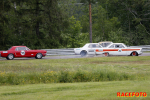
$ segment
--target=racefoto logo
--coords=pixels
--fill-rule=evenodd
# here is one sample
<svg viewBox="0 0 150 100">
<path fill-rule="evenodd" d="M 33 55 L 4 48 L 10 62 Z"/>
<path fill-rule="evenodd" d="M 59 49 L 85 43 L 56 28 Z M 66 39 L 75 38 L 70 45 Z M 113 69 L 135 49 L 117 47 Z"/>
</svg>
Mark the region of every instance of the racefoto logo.
<svg viewBox="0 0 150 100">
<path fill-rule="evenodd" d="M 145 92 L 117 92 L 117 97 L 147 97 L 147 93 Z"/>
</svg>

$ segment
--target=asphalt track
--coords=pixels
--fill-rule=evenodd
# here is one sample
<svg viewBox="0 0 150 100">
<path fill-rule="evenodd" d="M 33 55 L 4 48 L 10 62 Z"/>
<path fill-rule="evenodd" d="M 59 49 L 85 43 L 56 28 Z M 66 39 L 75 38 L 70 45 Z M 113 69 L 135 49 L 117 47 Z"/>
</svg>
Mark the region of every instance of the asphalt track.
<svg viewBox="0 0 150 100">
<path fill-rule="evenodd" d="M 80 55 L 62 55 L 58 56 L 47 56 L 42 58 L 42 60 L 47 59 L 65 59 L 78 58 L 84 58 L 97 57 L 104 57 L 104 55 L 99 55 L 97 56 L 93 55 L 89 55 L 85 57 L 81 57 Z M 36 58 L 14 58 L 14 60 L 27 60 L 34 59 Z M 143 54 L 138 56 L 150 56 L 150 53 L 141 53 Z M 8 60 L 5 58 L 0 58 L 0 61 L 4 60 Z M 113 57 L 113 56 L 112 55 L 112 57 Z"/>
</svg>

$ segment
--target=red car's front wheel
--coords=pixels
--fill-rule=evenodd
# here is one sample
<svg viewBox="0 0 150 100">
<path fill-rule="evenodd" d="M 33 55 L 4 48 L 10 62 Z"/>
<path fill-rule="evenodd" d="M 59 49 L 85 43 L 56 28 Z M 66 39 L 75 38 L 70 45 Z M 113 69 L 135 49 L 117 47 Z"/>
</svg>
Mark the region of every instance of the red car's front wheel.
<svg viewBox="0 0 150 100">
<path fill-rule="evenodd" d="M 40 53 L 37 53 L 36 58 L 35 56 L 36 59 L 40 59 L 44 56 Z"/>
</svg>

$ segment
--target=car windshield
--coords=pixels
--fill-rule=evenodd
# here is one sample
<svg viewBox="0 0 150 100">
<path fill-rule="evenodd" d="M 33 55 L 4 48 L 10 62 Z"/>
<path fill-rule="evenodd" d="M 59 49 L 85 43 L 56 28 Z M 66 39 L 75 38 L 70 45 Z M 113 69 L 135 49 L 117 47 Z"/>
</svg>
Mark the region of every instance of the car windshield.
<svg viewBox="0 0 150 100">
<path fill-rule="evenodd" d="M 103 47 L 106 47 L 110 45 L 111 43 L 112 42 L 108 43 L 103 43 L 99 44 Z"/>
<path fill-rule="evenodd" d="M 127 46 L 123 43 L 126 48 Z"/>
<path fill-rule="evenodd" d="M 82 47 L 84 48 L 88 46 L 88 44 L 86 44 Z"/>
<path fill-rule="evenodd" d="M 30 50 L 28 47 L 25 49 Z"/>
<path fill-rule="evenodd" d="M 7 50 L 9 50 L 13 47 L 11 47 Z"/>
</svg>

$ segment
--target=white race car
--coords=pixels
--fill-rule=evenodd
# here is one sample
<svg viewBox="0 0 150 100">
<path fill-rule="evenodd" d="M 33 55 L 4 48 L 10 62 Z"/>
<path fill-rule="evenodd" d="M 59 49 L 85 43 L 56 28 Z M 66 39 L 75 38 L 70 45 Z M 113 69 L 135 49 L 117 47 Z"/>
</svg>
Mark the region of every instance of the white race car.
<svg viewBox="0 0 150 100">
<path fill-rule="evenodd" d="M 110 45 L 105 48 L 100 48 L 95 50 L 95 54 L 97 55 L 100 54 L 104 54 L 105 56 L 114 55 L 125 55 L 128 56 L 126 55 L 133 56 L 137 56 L 141 54 L 142 54 L 142 48 L 132 48 L 128 47 L 123 43 L 111 43 Z"/>
<path fill-rule="evenodd" d="M 99 43 L 89 43 L 85 44 L 82 48 L 75 48 L 74 50 L 75 54 L 83 56 L 86 56 L 88 54 L 95 54 L 95 50 L 97 49 L 101 49 L 102 47 L 103 46 L 99 45 Z"/>
</svg>

